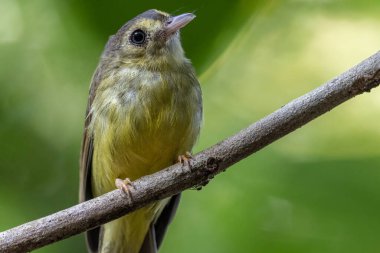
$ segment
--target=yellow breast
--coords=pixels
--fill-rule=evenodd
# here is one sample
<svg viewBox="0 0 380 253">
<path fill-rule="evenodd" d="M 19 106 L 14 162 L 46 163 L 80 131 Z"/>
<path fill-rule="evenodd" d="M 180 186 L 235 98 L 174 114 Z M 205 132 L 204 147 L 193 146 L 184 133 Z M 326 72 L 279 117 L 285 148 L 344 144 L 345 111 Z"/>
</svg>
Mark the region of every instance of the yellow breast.
<svg viewBox="0 0 380 253">
<path fill-rule="evenodd" d="M 199 85 L 194 76 L 171 71 L 157 72 L 125 67 L 104 80 L 98 90 L 91 110 L 93 115 L 90 127 L 94 135 L 93 178 L 97 178 L 93 184 L 95 197 L 99 195 L 114 189 L 115 178 L 128 178 L 134 180 L 144 175 L 152 173 L 164 168 L 174 163 L 178 155 L 190 151 L 198 135 L 201 121 L 201 97 Z"/>
</svg>

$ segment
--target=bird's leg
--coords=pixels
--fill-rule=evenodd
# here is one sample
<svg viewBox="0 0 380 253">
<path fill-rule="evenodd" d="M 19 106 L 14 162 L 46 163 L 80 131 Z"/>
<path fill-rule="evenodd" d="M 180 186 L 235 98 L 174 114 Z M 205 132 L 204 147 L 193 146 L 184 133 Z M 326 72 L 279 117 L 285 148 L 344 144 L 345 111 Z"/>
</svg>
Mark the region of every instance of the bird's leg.
<svg viewBox="0 0 380 253">
<path fill-rule="evenodd" d="M 119 189 L 121 190 L 127 195 L 129 200 L 132 200 L 131 188 L 135 189 L 133 183 L 132 185 L 132 181 L 128 178 L 126 178 L 123 180 L 119 178 L 116 178 L 115 181 L 115 186 Z"/>
<path fill-rule="evenodd" d="M 179 155 L 178 158 L 178 162 L 182 164 L 182 166 L 183 166 L 187 165 L 190 170 L 192 169 L 191 163 L 190 162 L 193 158 L 192 154 L 190 152 L 186 151 L 184 155 Z"/>
</svg>

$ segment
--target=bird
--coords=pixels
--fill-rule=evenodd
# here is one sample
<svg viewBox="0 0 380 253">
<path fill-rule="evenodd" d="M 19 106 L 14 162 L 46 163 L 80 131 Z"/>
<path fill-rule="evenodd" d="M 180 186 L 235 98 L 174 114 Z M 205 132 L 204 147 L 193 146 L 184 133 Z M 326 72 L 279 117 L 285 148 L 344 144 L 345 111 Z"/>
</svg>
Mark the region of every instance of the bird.
<svg viewBox="0 0 380 253">
<path fill-rule="evenodd" d="M 152 9 L 138 15 L 123 25 L 107 42 L 92 78 L 86 112 L 80 160 L 80 203 L 118 188 L 127 192 L 133 181 L 143 176 L 157 172 L 177 162 L 191 159 L 190 153 L 198 138 L 202 121 L 202 94 L 200 85 L 191 62 L 185 55 L 180 38 L 180 30 L 196 17 L 193 13 L 174 15 Z M 168 226 L 174 216 L 180 199 L 180 194 L 157 201 L 122 217 L 86 232 L 87 250 L 92 253 L 155 253 L 159 249 Z"/>
</svg>

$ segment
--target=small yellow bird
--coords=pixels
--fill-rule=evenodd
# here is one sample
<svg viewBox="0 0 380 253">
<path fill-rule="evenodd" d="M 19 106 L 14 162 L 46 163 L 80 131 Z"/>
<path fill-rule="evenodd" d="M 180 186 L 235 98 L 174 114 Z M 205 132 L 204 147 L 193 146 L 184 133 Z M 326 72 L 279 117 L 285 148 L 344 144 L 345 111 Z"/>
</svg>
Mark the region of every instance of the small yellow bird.
<svg viewBox="0 0 380 253">
<path fill-rule="evenodd" d="M 191 150 L 199 134 L 202 117 L 202 100 L 200 86 L 190 61 L 185 57 L 180 41 L 179 30 L 196 17 L 190 13 L 174 16 L 155 10 L 148 10 L 123 25 L 115 35 L 111 36 L 105 48 L 91 83 L 81 153 L 81 163 L 80 201 L 84 201 L 118 188 L 126 189 L 128 182 L 158 171 L 176 162 L 178 158 Z M 175 212 L 179 199 L 178 195 L 167 199 L 156 202 L 111 222 L 87 232 L 87 244 L 89 252 L 114 253 L 155 253 L 161 243 L 166 230 Z"/>
</svg>

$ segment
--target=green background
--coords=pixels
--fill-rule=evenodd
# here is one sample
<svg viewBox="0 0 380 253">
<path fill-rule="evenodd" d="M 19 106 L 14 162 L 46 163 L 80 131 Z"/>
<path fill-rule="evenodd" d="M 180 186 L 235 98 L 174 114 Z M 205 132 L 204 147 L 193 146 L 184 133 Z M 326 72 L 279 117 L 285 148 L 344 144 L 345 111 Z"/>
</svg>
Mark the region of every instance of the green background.
<svg viewBox="0 0 380 253">
<path fill-rule="evenodd" d="M 197 1 L 118 1 L 0 0 L 0 231 L 77 204 L 79 151 L 89 82 L 107 38 L 125 22 L 146 9 L 155 8 L 177 14 L 194 11 L 198 17 L 182 31 L 183 45 L 188 57 L 193 61 L 201 80 L 204 98 L 204 123 L 199 141 L 194 151 L 199 151 L 238 131 L 297 97 L 315 88 L 379 50 L 380 46 L 380 1 L 343 0 L 241 1 L 221 0 Z M 380 252 L 380 216 L 380 90 L 375 89 L 370 93 L 355 98 L 234 166 L 216 178 L 201 191 L 186 191 L 176 217 L 169 230 L 161 252 L 219 252 L 292 252 Z M 35 252 L 85 252 L 83 236 L 79 235 L 40 249 Z"/>
</svg>

